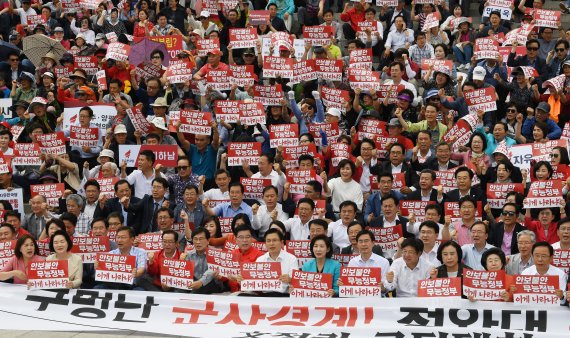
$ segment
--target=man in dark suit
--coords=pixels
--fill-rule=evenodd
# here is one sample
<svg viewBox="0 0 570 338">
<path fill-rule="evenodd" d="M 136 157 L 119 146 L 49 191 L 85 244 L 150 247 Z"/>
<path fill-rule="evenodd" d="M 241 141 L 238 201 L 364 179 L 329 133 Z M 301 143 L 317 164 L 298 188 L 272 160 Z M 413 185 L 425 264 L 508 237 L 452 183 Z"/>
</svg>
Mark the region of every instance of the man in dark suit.
<svg viewBox="0 0 570 338">
<path fill-rule="evenodd" d="M 416 172 L 411 168 L 409 164 L 405 162 L 405 147 L 400 143 L 394 143 L 389 147 L 388 152 L 389 161 L 385 161 L 381 163 L 377 163 L 371 170 L 371 174 L 388 173 L 393 175 L 397 173 L 403 173 L 404 175 L 405 185 L 399 190 L 403 195 L 411 192 L 410 187 L 417 183 L 418 179 Z"/>
<path fill-rule="evenodd" d="M 548 69 L 545 60 L 539 57 L 540 42 L 535 39 L 529 39 L 526 43 L 526 55 L 517 57 L 516 54 L 516 49 L 517 45 L 515 42 L 508 57 L 507 64 L 508 67 L 530 66 L 537 70 L 539 77 L 535 78 L 537 86 L 540 88 L 543 81 L 547 80 L 546 76 L 548 76 Z"/>
<path fill-rule="evenodd" d="M 519 211 L 517 205 L 513 203 L 505 203 L 501 211 L 502 221 L 496 224 L 490 226 L 490 234 L 488 240 L 489 243 L 503 250 L 506 256 L 519 253 L 517 238 L 518 233 L 526 229 L 526 228 L 517 222 Z M 503 248 L 504 241 L 503 240 L 505 233 L 511 233 L 510 247 Z"/>
<path fill-rule="evenodd" d="M 441 171 L 450 169 L 454 168 L 458 165 L 450 160 L 451 152 L 451 146 L 447 143 L 442 141 L 437 144 L 435 148 L 435 158 L 431 158 L 427 159 L 424 163 L 420 163 L 417 158 L 412 157 L 411 162 L 412 169 L 416 171 L 421 171 L 425 169 L 430 169 L 436 171 Z"/>
<path fill-rule="evenodd" d="M 0 63 L 0 72 L 7 74 L 9 76 L 6 80 L 6 83 L 9 88 L 11 86 L 11 82 L 17 80 L 20 76 L 23 71 L 27 72 L 34 73 L 35 69 L 29 60 L 21 61 L 20 60 L 19 52 L 14 50 L 7 53 L 7 58 Z"/>
<path fill-rule="evenodd" d="M 137 220 L 137 216 L 135 212 L 126 210 L 120 202 L 121 198 L 125 197 L 129 199 L 130 203 L 139 203 L 140 199 L 136 197 L 132 196 L 132 188 L 127 180 L 119 180 L 114 187 L 116 197 L 109 199 L 105 201 L 103 206 L 100 205 L 100 209 L 94 213 L 94 218 L 98 218 L 100 217 L 107 218 L 111 213 L 116 212 L 120 213 L 125 218 L 123 224 L 132 228 L 134 228 L 135 224 Z"/>
<path fill-rule="evenodd" d="M 167 180 L 161 177 L 157 177 L 152 182 L 152 195 L 146 195 L 137 203 L 131 203 L 128 198 L 122 198 L 121 201 L 123 208 L 136 214 L 138 218 L 133 228 L 136 235 L 157 231 L 158 229 L 156 214 L 161 207 L 169 207 L 169 203 L 165 196 L 168 191 L 169 187 Z"/>
<path fill-rule="evenodd" d="M 390 195 L 382 199 L 382 208 L 384 215 L 381 217 L 374 218 L 369 224 L 369 226 L 374 228 L 379 227 L 389 227 L 398 225 L 402 225 L 402 230 L 404 237 L 416 237 L 407 231 L 407 227 L 408 219 L 404 217 L 398 216 L 399 206 L 398 208 L 399 202 L 395 197 Z"/>
<path fill-rule="evenodd" d="M 420 173 L 419 184 L 419 189 L 413 186 L 414 191 L 413 191 L 406 196 L 406 200 L 430 201 L 434 201 L 438 203 L 442 203 L 444 198 L 443 193 L 442 187 L 438 186 L 436 190 L 434 187 L 434 182 L 436 178 L 436 174 L 435 171 L 429 169 L 425 169 Z"/>
<path fill-rule="evenodd" d="M 470 169 L 466 167 L 461 167 L 456 170 L 455 175 L 456 183 L 458 188 L 452 190 L 446 194 L 445 202 L 459 202 L 460 198 L 466 196 L 470 196 L 476 201 L 482 201 L 484 206 L 486 203 L 486 196 L 482 190 L 478 187 L 473 187 L 472 182 L 474 175 Z"/>
<path fill-rule="evenodd" d="M 385 27 L 385 31 L 384 38 L 385 39 L 390 31 L 394 25 L 395 19 L 398 16 L 402 16 L 407 28 L 413 28 L 413 23 L 412 23 L 410 11 L 405 9 L 405 0 L 398 0 L 398 3 L 396 7 L 389 10 L 387 10 L 387 7 L 381 7 L 379 16 L 379 20 L 386 23 Z"/>
</svg>

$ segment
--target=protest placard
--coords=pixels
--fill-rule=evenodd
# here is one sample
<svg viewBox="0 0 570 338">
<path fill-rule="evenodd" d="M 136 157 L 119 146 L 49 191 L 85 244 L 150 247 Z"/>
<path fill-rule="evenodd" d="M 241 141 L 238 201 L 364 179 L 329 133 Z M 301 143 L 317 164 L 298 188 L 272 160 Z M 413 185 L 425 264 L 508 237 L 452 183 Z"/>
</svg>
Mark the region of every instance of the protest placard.
<svg viewBox="0 0 570 338">
<path fill-rule="evenodd" d="M 461 281 L 461 277 L 456 277 L 452 278 L 441 278 L 418 280 L 418 297 L 455 297 L 460 298 L 462 294 Z"/>
<path fill-rule="evenodd" d="M 173 35 L 151 36 L 145 37 L 153 41 L 163 43 L 170 55 L 170 59 L 175 59 L 179 53 L 183 51 L 183 36 L 178 34 L 171 34 Z"/>
<path fill-rule="evenodd" d="M 74 67 L 76 68 L 80 68 L 86 71 L 87 75 L 92 76 L 96 75 L 96 74 L 99 70 L 99 66 L 98 61 L 96 56 L 75 56 L 74 61 Z"/>
<path fill-rule="evenodd" d="M 207 83 L 209 88 L 213 90 L 224 91 L 230 90 L 232 83 L 228 80 L 231 75 L 231 70 L 211 70 L 207 73 L 206 78 Z"/>
<path fill-rule="evenodd" d="M 270 22 L 270 11 L 268 10 L 251 10 L 248 12 L 249 20 L 249 24 L 253 26 L 257 26 L 263 24 L 268 25 Z"/>
<path fill-rule="evenodd" d="M 32 30 L 38 25 L 43 25 L 44 27 L 47 26 L 47 19 L 44 15 L 40 14 L 29 14 L 25 16 L 27 20 L 28 29 Z"/>
<path fill-rule="evenodd" d="M 422 26 L 422 31 L 426 32 L 435 27 L 439 27 L 439 23 L 441 18 L 441 16 L 438 12 L 434 12 L 427 15 L 424 21 L 423 28 Z"/>
<path fill-rule="evenodd" d="M 40 184 L 30 185 L 30 194 L 32 198 L 38 195 L 44 196 L 47 200 L 49 206 L 59 208 L 59 199 L 62 198 L 65 188 L 65 183 L 57 183 L 55 184 Z"/>
<path fill-rule="evenodd" d="M 393 104 L 397 103 L 398 99 L 397 100 L 398 93 L 404 89 L 406 88 L 402 85 L 385 84 L 377 87 L 378 91 L 377 93 L 378 99 L 382 101 L 388 98 L 388 102 L 389 104 Z"/>
<path fill-rule="evenodd" d="M 507 193 L 514 191 L 524 194 L 524 188 L 522 183 L 487 183 L 487 202 L 491 208 L 496 209 L 501 209 L 506 202 Z"/>
<path fill-rule="evenodd" d="M 313 258 L 310 248 L 310 240 L 288 240 L 286 243 L 286 251 L 290 253 L 296 257 L 298 262 L 298 266 L 303 266 L 305 263 Z"/>
<path fill-rule="evenodd" d="M 69 281 L 68 264 L 68 260 L 52 260 L 50 261 L 34 261 L 30 262 L 27 268 L 28 286 L 29 290 L 44 289 L 67 289 Z"/>
<path fill-rule="evenodd" d="M 380 75 L 378 72 L 367 69 L 352 68 L 352 67 L 348 69 L 348 78 L 351 88 L 355 90 L 359 88 L 364 90 L 372 88 L 374 90 L 378 90 L 380 87 Z"/>
<path fill-rule="evenodd" d="M 525 209 L 542 208 L 556 208 L 560 207 L 560 200 L 562 193 L 562 182 L 560 181 L 548 180 L 550 181 L 535 181 L 531 183 L 527 196 L 524 200 L 523 206 Z"/>
<path fill-rule="evenodd" d="M 259 77 L 255 74 L 254 65 L 230 65 L 231 74 L 229 80 L 233 84 L 237 85 L 238 87 L 253 86 Z M 221 101 L 220 99 L 215 102 Z"/>
<path fill-rule="evenodd" d="M 109 282 L 127 284 L 133 284 L 134 278 L 134 272 L 136 268 L 136 256 L 111 254 L 98 253 L 96 257 L 95 268 L 96 266 L 95 275 L 95 280 L 102 282 Z"/>
<path fill-rule="evenodd" d="M 153 63 L 141 63 L 135 68 L 135 72 L 138 78 L 143 78 L 141 79 L 147 80 L 151 78 L 161 78 L 162 76 L 165 72 L 160 66 L 152 64 Z"/>
<path fill-rule="evenodd" d="M 298 159 L 301 155 L 306 154 L 315 157 L 317 153 L 316 145 L 312 143 L 307 145 L 287 146 L 283 147 L 283 158 L 286 169 L 298 168 Z"/>
<path fill-rule="evenodd" d="M 142 249 L 146 251 L 159 251 L 163 249 L 162 240 L 162 234 L 160 233 L 143 233 L 145 234 L 140 234 L 138 237 L 139 243 L 138 248 Z"/>
<path fill-rule="evenodd" d="M 558 29 L 560 25 L 561 12 L 559 11 L 549 10 L 536 8 L 533 12 L 533 16 L 534 20 L 533 25 L 540 27 L 547 27 L 551 28 Z"/>
<path fill-rule="evenodd" d="M 197 38 L 196 41 L 196 48 L 198 52 L 198 56 L 201 57 L 206 57 L 208 53 L 213 51 L 216 50 L 220 50 L 221 46 L 220 47 L 220 42 L 218 38 Z"/>
<path fill-rule="evenodd" d="M 506 290 L 506 274 L 504 270 L 496 271 L 485 271 L 466 269 L 465 268 L 463 276 L 463 293 L 467 296 L 471 296 L 478 300 L 486 300 L 493 301 L 502 300 L 501 293 Z"/>
<path fill-rule="evenodd" d="M 293 71 L 295 60 L 291 58 L 269 56 L 263 59 L 263 78 L 277 78 L 279 77 L 288 79 L 293 77 Z"/>
<path fill-rule="evenodd" d="M 45 154 L 54 155 L 61 155 L 66 153 L 64 132 L 54 132 L 56 133 L 43 134 L 37 135 L 36 138 L 39 144 L 41 153 Z"/>
<path fill-rule="evenodd" d="M 248 102 L 240 101 L 239 104 L 240 117 L 239 118 L 243 126 L 249 126 L 258 124 L 265 125 L 266 123 L 266 115 L 265 111 L 264 106 L 261 102 Z"/>
<path fill-rule="evenodd" d="M 81 5 L 79 0 L 61 0 L 62 12 L 65 13 L 72 13 L 74 14 L 81 11 Z"/>
<path fill-rule="evenodd" d="M 335 81 L 341 81 L 342 79 L 343 61 L 334 59 L 335 60 L 329 59 L 315 59 L 315 69 L 317 73 L 318 78 L 322 80 Z"/>
<path fill-rule="evenodd" d="M 332 274 L 324 273 L 309 272 L 298 270 L 293 270 L 293 274 L 291 277 L 291 286 L 293 289 L 290 294 L 291 298 L 329 298 L 332 296 L 327 292 L 332 289 L 333 282 L 332 281 Z"/>
<path fill-rule="evenodd" d="M 6 241 L 0 241 L 0 269 L 3 269 L 6 264 L 11 260 L 14 255 L 14 251 L 16 243 L 16 240 L 10 240 Z"/>
<path fill-rule="evenodd" d="M 254 100 L 260 102 L 265 106 L 280 106 L 284 97 L 284 93 L 280 84 L 275 85 L 254 85 Z"/>
<path fill-rule="evenodd" d="M 73 237 L 73 246 L 70 252 L 80 255 L 83 263 L 95 263 L 97 253 L 105 253 L 110 251 L 110 241 L 108 237 Z"/>
<path fill-rule="evenodd" d="M 351 68 L 358 68 L 372 70 L 373 56 L 371 47 L 366 49 L 356 49 L 351 51 L 349 57 L 349 64 Z"/>
<path fill-rule="evenodd" d="M 512 11 L 511 7 L 515 5 L 513 0 L 487 0 L 486 5 L 483 10 L 482 17 L 489 17 L 492 12 L 499 12 L 502 20 L 510 20 L 512 16 Z"/>
<path fill-rule="evenodd" d="M 228 166 L 242 166 L 244 161 L 250 165 L 257 165 L 261 154 L 261 143 L 257 142 L 229 142 L 228 145 L 228 154 L 227 156 Z"/>
<path fill-rule="evenodd" d="M 475 49 L 474 56 L 478 59 L 496 59 L 499 55 L 498 49 L 499 45 L 498 41 L 492 38 L 477 38 L 475 41 Z"/>
<path fill-rule="evenodd" d="M 444 202 L 444 215 L 447 216 L 451 216 L 452 223 L 461 221 L 461 218 L 459 204 L 458 202 Z M 478 220 L 482 220 L 483 209 L 482 205 L 482 201 L 477 201 L 477 204 L 475 212 L 475 219 Z"/>
<path fill-rule="evenodd" d="M 240 177 L 240 182 L 244 187 L 244 199 L 252 199 L 260 201 L 263 199 L 263 192 L 264 188 L 272 184 L 272 180 L 269 178 L 258 178 Z"/>
<path fill-rule="evenodd" d="M 324 26 L 320 25 L 318 26 L 303 26 L 303 37 L 306 42 L 310 42 L 314 46 L 320 46 L 327 45 L 331 43 L 331 37 L 334 37 L 334 26 Z"/>
<path fill-rule="evenodd" d="M 169 259 L 165 258 L 162 265 L 160 267 L 160 276 L 161 284 L 171 288 L 184 289 L 188 289 L 188 286 L 194 282 L 193 278 L 194 274 L 194 262 L 190 260 L 183 260 Z"/>
<path fill-rule="evenodd" d="M 126 162 L 128 167 L 134 167 L 138 166 L 138 158 L 140 151 L 149 149 L 154 152 L 156 160 L 154 164 L 160 164 L 164 167 L 168 168 L 172 168 L 176 167 L 178 158 L 177 145 L 150 145 L 144 144 L 142 145 L 119 145 L 119 163 Z"/>
<path fill-rule="evenodd" d="M 269 130 L 270 138 L 270 148 L 276 148 L 280 146 L 294 146 L 298 145 L 299 132 L 299 128 L 298 124 L 274 124 L 270 126 Z"/>
<path fill-rule="evenodd" d="M 381 289 L 380 284 L 382 280 L 381 277 L 381 269 L 374 267 L 348 267 L 342 266 L 340 273 L 340 279 L 343 285 L 339 285 L 339 297 L 381 297 Z"/>
<path fill-rule="evenodd" d="M 338 166 L 340 161 L 344 159 L 349 159 L 351 155 L 349 149 L 349 145 L 348 145 L 344 143 L 334 143 L 330 145 L 331 157 L 331 164 L 336 167 Z"/>
<path fill-rule="evenodd" d="M 469 112 L 476 114 L 480 110 L 484 111 L 484 112 L 497 110 L 497 101 L 496 93 L 494 87 L 488 87 L 484 88 L 466 91 L 464 94 L 465 98 L 468 108 Z"/>
<path fill-rule="evenodd" d="M 290 183 L 290 193 L 295 194 L 304 194 L 305 190 L 305 185 L 310 181 L 316 179 L 316 170 L 302 170 L 292 169 L 287 171 L 287 182 Z"/>
<path fill-rule="evenodd" d="M 214 112 L 218 121 L 222 121 L 226 123 L 235 123 L 239 120 L 240 114 L 239 105 L 240 101 L 234 100 L 215 100 L 214 103 Z"/>
<path fill-rule="evenodd" d="M 350 98 L 350 94 L 348 90 L 337 89 L 325 86 L 321 86 L 321 99 L 324 105 L 328 108 L 335 108 L 340 109 L 343 113 L 346 109 L 345 102 L 349 102 Z"/>
<path fill-rule="evenodd" d="M 212 112 L 202 112 L 196 111 L 184 110 L 180 112 L 180 119 L 179 132 L 192 134 L 199 135 L 203 135 L 210 136 L 212 131 L 211 123 L 212 119 Z"/>
<path fill-rule="evenodd" d="M 188 62 L 183 62 L 175 63 L 171 62 L 171 65 L 166 69 L 165 75 L 170 83 L 173 84 L 180 83 L 184 83 L 191 80 L 193 75 L 192 73 L 193 69 L 192 65 Z"/>
<path fill-rule="evenodd" d="M 229 41 L 233 49 L 255 48 L 258 40 L 258 36 L 257 31 L 255 27 L 251 27 L 247 28 L 229 28 Z"/>
<path fill-rule="evenodd" d="M 99 128 L 86 128 L 78 126 L 71 126 L 70 131 L 70 146 L 96 148 L 99 144 Z"/>
<path fill-rule="evenodd" d="M 129 109 L 125 110 L 130 119 L 136 131 L 138 131 L 144 136 L 151 132 L 153 128 L 150 123 L 145 117 L 141 110 L 138 106 L 134 106 Z"/>
<path fill-rule="evenodd" d="M 241 291 L 252 291 L 279 292 L 282 288 L 282 283 L 280 279 L 282 274 L 281 267 L 281 263 L 277 262 L 257 262 L 253 263 L 243 263 L 241 267 L 241 274 L 244 279 L 241 282 Z"/>
<path fill-rule="evenodd" d="M 398 247 L 398 242 L 397 244 L 399 238 L 403 237 L 403 232 L 401 223 L 391 227 L 384 227 L 380 228 L 374 227 L 370 227 L 369 230 L 373 232 L 375 236 L 375 243 L 381 246 L 383 251 L 396 250 Z"/>
<path fill-rule="evenodd" d="M 107 48 L 106 59 L 112 59 L 118 61 L 127 61 L 131 50 L 131 46 L 129 45 L 118 42 L 113 42 L 109 44 Z"/>
<path fill-rule="evenodd" d="M 233 275 L 238 275 L 240 272 L 240 263 L 238 258 L 231 252 L 221 249 L 209 247 L 207 251 L 207 255 L 206 257 L 208 265 L 208 268 L 217 273 L 222 277 L 226 277 Z"/>
<path fill-rule="evenodd" d="M 386 123 L 387 122 L 371 118 L 361 118 L 358 128 L 358 139 L 361 140 L 367 138 L 373 139 L 377 135 L 387 135 Z"/>
<path fill-rule="evenodd" d="M 513 303 L 518 304 L 544 304 L 558 306 L 560 305 L 560 299 L 556 294 L 556 290 L 560 289 L 559 280 L 559 275 L 515 275 L 517 276 L 512 276 L 513 284 L 516 289 L 513 295 Z"/>
<path fill-rule="evenodd" d="M 338 126 L 338 122 L 331 123 L 313 123 L 308 126 L 309 131 L 315 139 L 315 144 L 321 147 L 322 141 L 321 131 L 325 133 L 327 137 L 329 144 L 336 143 L 336 141 L 340 135 L 340 131 Z"/>
<path fill-rule="evenodd" d="M 401 200 L 399 203 L 401 212 L 401 216 L 408 217 L 413 213 L 417 222 L 423 222 L 425 219 L 425 207 L 430 204 L 434 204 L 437 202 L 432 201 L 408 200 Z"/>
</svg>

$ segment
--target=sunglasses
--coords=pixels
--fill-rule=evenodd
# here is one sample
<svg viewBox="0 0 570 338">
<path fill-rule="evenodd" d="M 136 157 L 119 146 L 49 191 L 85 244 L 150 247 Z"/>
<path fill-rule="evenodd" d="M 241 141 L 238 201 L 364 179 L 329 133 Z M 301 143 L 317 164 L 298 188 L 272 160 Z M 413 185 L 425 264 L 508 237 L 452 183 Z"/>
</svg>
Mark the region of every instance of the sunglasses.
<svg viewBox="0 0 570 338">
<path fill-rule="evenodd" d="M 154 56 L 152 56 L 151 59 L 160 59 L 162 58 L 158 55 Z"/>
<path fill-rule="evenodd" d="M 507 109 L 507 112 L 516 112 L 516 109 L 514 109 L 510 108 L 512 109 Z"/>
<path fill-rule="evenodd" d="M 502 211 L 501 215 L 502 214 L 504 216 L 514 216 L 515 214 L 515 212 L 513 211 Z"/>
<path fill-rule="evenodd" d="M 553 153 L 549 155 L 551 159 L 552 158 L 558 158 L 559 156 L 559 154 Z"/>
<path fill-rule="evenodd" d="M 540 48 L 536 47 L 527 47 L 527 50 L 530 51 L 536 51 Z"/>
<path fill-rule="evenodd" d="M 177 165 L 176 170 L 179 171 L 185 170 L 189 168 L 189 166 L 178 166 Z"/>
<path fill-rule="evenodd" d="M 559 48 L 554 50 L 556 50 L 556 52 L 563 52 L 566 50 L 563 48 Z"/>
</svg>

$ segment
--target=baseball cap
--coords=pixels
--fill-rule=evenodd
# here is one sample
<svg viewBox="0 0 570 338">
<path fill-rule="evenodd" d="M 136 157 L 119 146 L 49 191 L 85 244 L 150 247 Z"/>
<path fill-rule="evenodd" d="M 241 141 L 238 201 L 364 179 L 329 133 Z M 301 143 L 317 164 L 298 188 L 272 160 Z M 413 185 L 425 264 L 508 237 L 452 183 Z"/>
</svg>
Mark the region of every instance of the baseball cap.
<svg viewBox="0 0 570 338">
<path fill-rule="evenodd" d="M 126 134 L 127 132 L 126 126 L 123 124 L 117 124 L 114 129 L 114 134 Z"/>
<path fill-rule="evenodd" d="M 54 32 L 64 32 L 64 29 L 61 27 L 59 26 L 54 28 Z"/>
<path fill-rule="evenodd" d="M 341 117 L 341 111 L 337 108 L 330 108 L 326 113 L 326 115 L 330 115 L 339 118 Z"/>
<path fill-rule="evenodd" d="M 486 69 L 480 66 L 478 66 L 474 68 L 473 73 L 473 80 L 478 80 L 483 81 L 486 75 Z"/>
<path fill-rule="evenodd" d="M 206 54 L 218 55 L 222 55 L 222 52 L 219 50 L 212 50 L 210 51 Z"/>
<path fill-rule="evenodd" d="M 543 101 L 539 103 L 536 109 L 539 110 L 541 110 L 547 113 L 549 113 L 551 108 L 549 104 L 548 103 Z"/>
<path fill-rule="evenodd" d="M 388 126 L 395 126 L 400 127 L 401 125 L 401 124 L 398 118 L 391 118 L 388 124 Z"/>
</svg>

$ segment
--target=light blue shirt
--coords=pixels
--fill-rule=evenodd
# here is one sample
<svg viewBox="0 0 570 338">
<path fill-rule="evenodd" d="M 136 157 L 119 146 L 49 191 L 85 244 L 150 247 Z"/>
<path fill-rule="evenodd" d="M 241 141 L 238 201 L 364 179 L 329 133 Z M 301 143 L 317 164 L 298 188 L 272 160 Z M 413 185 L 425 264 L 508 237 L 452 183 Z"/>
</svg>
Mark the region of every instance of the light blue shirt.
<svg viewBox="0 0 570 338">
<path fill-rule="evenodd" d="M 250 206 L 243 201 L 240 206 L 236 209 L 232 208 L 231 202 L 225 202 L 218 205 L 214 208 L 214 212 L 216 216 L 221 217 L 230 217 L 232 218 L 238 214 L 243 213 L 247 215 L 252 222 L 253 220 L 253 215 L 252 210 Z"/>
<path fill-rule="evenodd" d="M 495 247 L 487 242 L 485 247 L 480 251 L 475 248 L 474 244 L 466 244 L 462 246 L 463 256 L 463 263 L 468 266 L 475 270 L 485 270 L 481 263 L 481 259 L 484 252 Z"/>
</svg>

